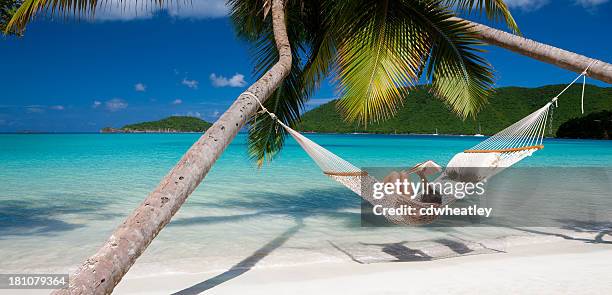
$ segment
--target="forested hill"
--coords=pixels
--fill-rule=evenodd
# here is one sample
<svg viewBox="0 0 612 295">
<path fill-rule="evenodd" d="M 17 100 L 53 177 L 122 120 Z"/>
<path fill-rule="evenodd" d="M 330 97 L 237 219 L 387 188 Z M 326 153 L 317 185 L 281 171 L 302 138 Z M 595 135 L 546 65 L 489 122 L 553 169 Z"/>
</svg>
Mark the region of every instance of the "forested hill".
<svg viewBox="0 0 612 295">
<path fill-rule="evenodd" d="M 508 87 L 498 88 L 487 104 L 479 113 L 476 118 L 461 119 L 451 112 L 447 106 L 439 100 L 435 98 L 424 88 L 417 89 L 409 94 L 405 99 L 403 108 L 398 112 L 396 116 L 386 121 L 368 125 L 366 129 L 363 125 L 349 124 L 343 121 L 335 106 L 335 101 L 330 102 L 308 112 L 303 115 L 302 122 L 298 129 L 307 132 L 344 133 L 360 132 L 373 133 L 405 133 L 432 134 L 437 130 L 439 134 L 477 134 L 481 125 L 481 133 L 487 135 L 493 134 L 499 131 L 541 107 L 562 90 L 567 85 L 551 85 L 537 88 Z M 546 136 L 553 136 L 560 125 L 570 119 L 581 116 L 580 101 L 582 85 L 574 85 L 561 96 L 558 101 L 558 108 L 554 109 L 552 124 L 552 134 L 547 130 Z M 585 95 L 585 114 L 606 110 L 612 110 L 612 87 L 604 88 L 591 85 L 587 85 Z"/>
<path fill-rule="evenodd" d="M 568 120 L 559 127 L 557 131 L 557 137 L 564 138 L 580 138 L 603 139 L 612 139 L 612 111 L 603 111 L 599 112 L 595 112 L 585 116 Z"/>
<path fill-rule="evenodd" d="M 165 132 L 169 133 L 178 132 L 202 132 L 208 129 L 212 124 L 198 118 L 186 116 L 172 116 L 161 120 L 138 123 L 124 126 L 120 129 L 116 129 L 108 127 L 101 130 L 104 133 L 128 133 L 151 132 Z"/>
</svg>

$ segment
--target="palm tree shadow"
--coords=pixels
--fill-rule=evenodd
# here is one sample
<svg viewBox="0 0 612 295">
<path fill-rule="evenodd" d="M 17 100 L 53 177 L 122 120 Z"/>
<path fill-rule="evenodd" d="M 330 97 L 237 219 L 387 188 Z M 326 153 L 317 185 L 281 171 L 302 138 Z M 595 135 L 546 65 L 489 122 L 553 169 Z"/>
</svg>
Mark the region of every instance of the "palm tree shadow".
<svg viewBox="0 0 612 295">
<path fill-rule="evenodd" d="M 395 262 L 425 261 L 429 261 L 433 259 L 433 258 L 422 251 L 417 249 L 410 248 L 405 245 L 409 241 L 402 241 L 395 243 L 384 243 L 380 244 L 374 243 L 366 243 L 360 242 L 360 244 L 367 246 L 377 246 L 381 247 L 381 251 L 390 255 L 396 258 Z"/>
<path fill-rule="evenodd" d="M 569 230 L 579 233 L 591 233 L 595 235 L 594 238 L 584 238 L 576 237 L 561 233 L 544 231 L 530 228 L 514 227 L 510 226 L 510 228 L 530 233 L 558 237 L 568 240 L 578 241 L 591 244 L 607 244 L 612 245 L 612 241 L 608 241 L 603 239 L 606 235 L 612 236 L 612 223 L 606 222 L 590 222 L 568 219 L 559 219 L 556 221 L 563 222 L 565 225 L 559 228 Z"/>
<path fill-rule="evenodd" d="M 260 261 L 281 246 L 304 226 L 302 220 L 298 218 L 297 224 L 287 230 L 257 250 L 252 254 L 235 265 L 228 270 L 216 276 L 172 294 L 174 295 L 186 295 L 199 294 L 237 277 L 249 271 Z"/>
</svg>

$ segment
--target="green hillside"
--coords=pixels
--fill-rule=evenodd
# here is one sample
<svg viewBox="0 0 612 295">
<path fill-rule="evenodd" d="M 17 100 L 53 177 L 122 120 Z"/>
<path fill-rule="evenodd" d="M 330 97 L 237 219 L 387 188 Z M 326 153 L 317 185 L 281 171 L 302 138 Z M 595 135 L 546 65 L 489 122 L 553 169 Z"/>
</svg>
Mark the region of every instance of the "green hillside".
<svg viewBox="0 0 612 295">
<path fill-rule="evenodd" d="M 452 113 L 445 104 L 435 98 L 423 88 L 417 89 L 406 97 L 403 108 L 391 119 L 365 127 L 344 122 L 335 107 L 335 101 L 322 105 L 304 114 L 299 130 L 309 132 L 342 133 L 360 132 L 375 133 L 407 133 L 428 134 L 435 133 L 437 127 L 438 134 L 472 134 L 479 133 L 480 124 L 482 134 L 493 134 L 541 107 L 563 89 L 566 85 L 551 85 L 537 88 L 507 87 L 499 88 L 491 98 L 488 105 L 481 110 L 476 119 L 470 118 L 462 120 Z M 559 107 L 554 109 L 552 124 L 552 134 L 554 134 L 559 126 L 570 119 L 581 116 L 580 107 L 581 85 L 576 85 L 567 90 L 558 100 Z M 585 95 L 585 114 L 606 110 L 612 110 L 612 88 L 604 88 L 591 85 L 587 85 Z"/>
<path fill-rule="evenodd" d="M 561 125 L 557 131 L 557 137 L 564 138 L 582 138 L 605 139 L 611 139 L 610 135 L 612 134 L 612 111 L 600 111 L 602 112 L 597 112 L 578 118 L 571 119 Z"/>
<path fill-rule="evenodd" d="M 161 120 L 127 125 L 121 128 L 120 130 L 126 132 L 146 132 L 144 131 L 153 132 L 202 132 L 208 129 L 212 124 L 198 118 L 186 116 L 172 116 Z"/>
</svg>

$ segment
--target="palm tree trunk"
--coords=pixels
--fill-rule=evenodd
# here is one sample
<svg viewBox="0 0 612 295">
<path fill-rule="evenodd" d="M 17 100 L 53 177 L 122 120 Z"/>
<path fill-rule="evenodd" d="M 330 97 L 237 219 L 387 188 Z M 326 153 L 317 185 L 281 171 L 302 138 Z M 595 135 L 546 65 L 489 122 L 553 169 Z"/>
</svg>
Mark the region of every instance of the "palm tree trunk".
<svg viewBox="0 0 612 295">
<path fill-rule="evenodd" d="M 114 232 L 98 252 L 86 260 L 70 278 L 69 288 L 56 291 L 52 294 L 109 294 L 160 231 L 169 223 L 172 217 L 204 178 L 213 165 L 246 122 L 257 110 L 259 105 L 253 98 L 242 93 L 230 107 L 187 152 L 158 186 L 132 213 Z M 281 83 L 290 71 L 292 60 L 290 45 L 286 31 L 285 12 L 285 0 L 272 0 L 272 16 L 274 37 L 279 54 L 279 60 L 264 76 L 247 89 L 264 102 Z"/>
<path fill-rule="evenodd" d="M 612 84 L 612 64 L 607 63 L 600 60 L 594 59 L 565 50 L 518 36 L 477 23 L 466 21 L 473 25 L 473 30 L 481 40 L 492 45 L 498 46 L 523 55 L 554 65 L 577 73 L 581 73 L 591 64 L 586 76 L 588 76 L 601 81 Z"/>
</svg>

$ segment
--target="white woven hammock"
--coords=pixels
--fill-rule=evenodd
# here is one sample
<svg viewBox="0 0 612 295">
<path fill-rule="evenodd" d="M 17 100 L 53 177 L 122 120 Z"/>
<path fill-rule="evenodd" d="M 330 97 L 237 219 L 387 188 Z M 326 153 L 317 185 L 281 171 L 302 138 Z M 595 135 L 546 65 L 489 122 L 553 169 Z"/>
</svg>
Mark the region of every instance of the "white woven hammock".
<svg viewBox="0 0 612 295">
<path fill-rule="evenodd" d="M 448 163 L 447 167 L 435 181 L 442 182 L 473 181 L 482 181 L 489 178 L 543 148 L 543 139 L 550 111 L 557 103 L 557 98 L 582 76 L 586 76 L 588 68 L 561 92 L 541 108 L 471 148 L 455 155 Z M 411 199 L 398 195 L 385 196 L 381 199 L 374 199 L 371 190 L 373 184 L 380 181 L 364 171 L 319 145 L 277 119 L 275 115 L 267 110 L 254 94 L 247 91 L 245 94 L 255 99 L 265 111 L 283 127 L 297 142 L 315 162 L 326 175 L 345 186 L 373 205 L 381 205 L 388 208 L 408 205 L 415 208 L 445 206 L 456 200 L 453 196 L 442 196 L 441 204 L 424 203 L 419 201 L 419 195 Z M 435 217 L 420 217 L 384 216 L 390 221 L 397 224 L 421 224 L 431 222 Z"/>
</svg>

